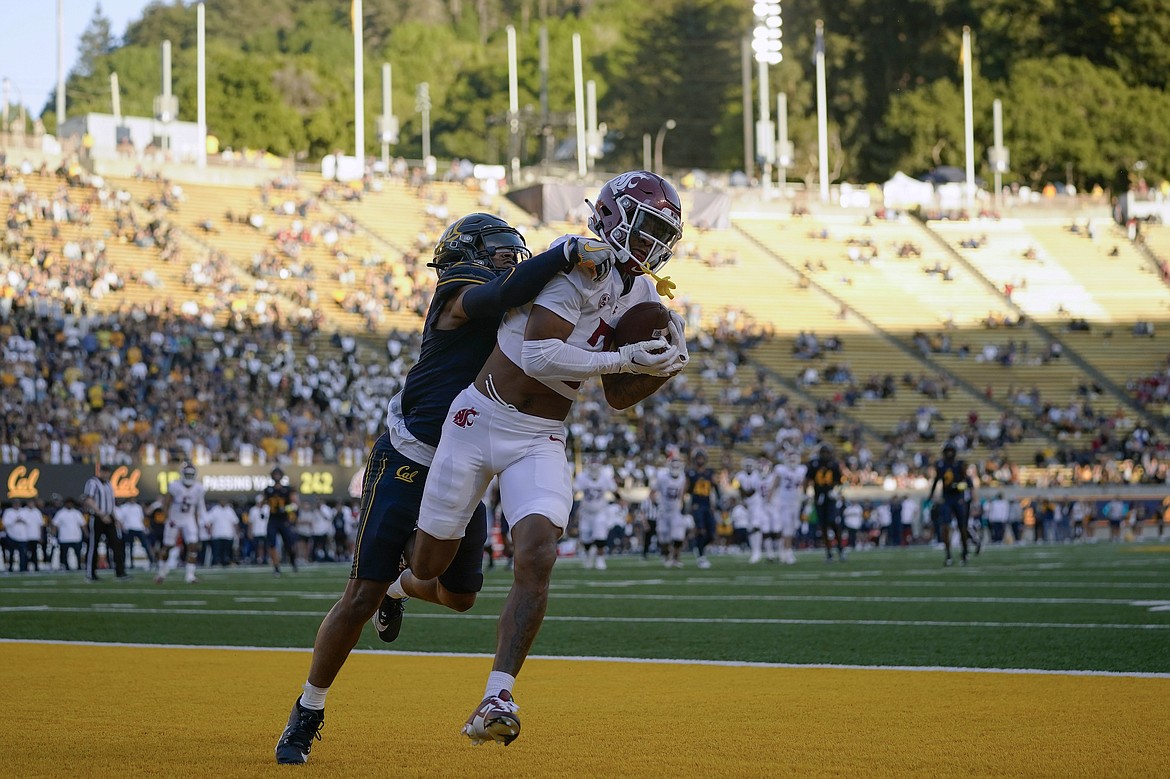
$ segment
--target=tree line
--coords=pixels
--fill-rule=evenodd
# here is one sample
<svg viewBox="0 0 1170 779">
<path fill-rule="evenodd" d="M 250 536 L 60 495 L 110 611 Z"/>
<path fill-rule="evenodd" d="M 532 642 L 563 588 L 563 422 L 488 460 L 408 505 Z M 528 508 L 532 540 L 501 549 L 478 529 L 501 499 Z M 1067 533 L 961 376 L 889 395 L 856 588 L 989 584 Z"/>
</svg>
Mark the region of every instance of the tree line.
<svg viewBox="0 0 1170 779">
<path fill-rule="evenodd" d="M 807 0 L 783 6 L 784 60 L 769 70 L 771 89 L 787 96 L 789 135 L 797 150 L 789 177 L 815 179 L 817 144 L 813 34 L 816 19 L 824 20 L 829 146 L 838 180 L 882 181 L 898 169 L 916 175 L 939 165 L 964 165 L 960 39 L 964 24 L 973 30 L 973 93 L 978 174 L 990 179 L 985 150 L 992 142 L 992 100 L 1003 103 L 1005 144 L 1011 150 L 1011 170 L 1004 180 L 1036 186 L 1053 181 L 1118 188 L 1141 172 L 1152 185 L 1170 175 L 1170 0 Z M 402 127 L 392 154 L 418 158 L 422 149 L 422 120 L 416 108 L 417 84 L 429 84 L 432 153 L 492 163 L 505 162 L 513 152 L 507 124 L 508 86 L 505 27 L 517 30 L 520 131 L 517 153 L 524 165 L 537 163 L 575 134 L 572 35 L 581 35 L 585 79 L 595 81 L 599 119 L 608 129 L 606 169 L 642 164 L 643 138 L 675 120 L 663 158 L 670 169 L 742 170 L 744 166 L 743 44 L 754 22 L 748 0 L 363 0 L 367 155 L 379 153 L 374 119 L 381 111 L 380 64 L 388 61 L 393 67 L 393 107 Z M 353 144 L 351 0 L 207 0 L 208 122 L 223 146 L 260 148 L 310 161 Z M 118 72 L 123 113 L 148 116 L 161 86 L 161 41 L 172 41 L 174 90 L 183 120 L 195 119 L 195 4 L 154 2 L 122 34 L 112 30 L 99 7 L 81 39 L 78 64 L 67 80 L 67 113 L 110 112 L 109 75 Z M 41 111 L 48 130 L 53 131 L 55 95 Z M 757 112 L 756 66 L 751 62 L 753 112 Z M 547 38 L 547 64 L 542 68 L 541 31 Z"/>
</svg>

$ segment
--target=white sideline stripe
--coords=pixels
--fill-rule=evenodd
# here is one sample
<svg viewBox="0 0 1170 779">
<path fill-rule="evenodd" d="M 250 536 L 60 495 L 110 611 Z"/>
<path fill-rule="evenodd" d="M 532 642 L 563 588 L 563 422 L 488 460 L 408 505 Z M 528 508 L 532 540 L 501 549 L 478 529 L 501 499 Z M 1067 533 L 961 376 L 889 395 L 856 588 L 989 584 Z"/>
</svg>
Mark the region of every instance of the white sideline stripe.
<svg viewBox="0 0 1170 779">
<path fill-rule="evenodd" d="M 719 594 L 615 593 L 597 593 L 557 592 L 555 599 L 659 601 L 735 601 L 758 602 L 804 602 L 911 603 L 963 603 L 1005 605 L 1097 605 L 1140 606 L 1161 604 L 1166 600 L 1136 600 L 1132 598 L 1056 598 L 969 596 L 896 596 L 781 594 L 739 595 Z M 199 593 L 205 595 L 231 595 L 234 602 L 277 603 L 283 598 L 314 600 L 337 600 L 339 595 L 296 591 L 280 592 L 273 596 L 240 597 L 237 591 L 199 589 Z M 506 595 L 510 588 L 484 588 L 479 595 Z M 204 605 L 206 601 L 164 601 L 162 605 Z M 119 588 L 118 593 L 149 594 L 158 590 L 128 590 Z M 76 594 L 91 594 L 95 592 L 92 588 L 77 589 Z M 52 593 L 70 593 L 70 590 L 52 589 Z M 1170 584 L 1164 588 L 1170 598 Z"/>
<path fill-rule="evenodd" d="M 529 659 L 548 661 L 680 665 L 695 665 L 715 667 L 739 667 L 756 668 L 923 672 L 1102 677 L 1118 677 L 1156 679 L 1170 679 L 1170 673 L 1129 671 L 1080 670 L 930 666 L 863 665 L 857 664 L 787 663 L 755 661 L 707 660 L 676 658 L 656 658 L 554 655 L 530 655 Z M 71 641 L 42 639 L 16 639 L 0 638 L 0 644 L 21 644 L 123 648 L 311 653 L 313 648 L 215 645 L 161 644 L 126 642 Z M 412 657 L 435 657 L 480 659 L 494 657 L 486 653 L 439 652 L 354 649 L 350 654 L 381 655 Z"/>
<path fill-rule="evenodd" d="M 1142 599 L 1126 598 L 999 598 L 988 595 L 857 595 L 711 594 L 677 595 L 666 593 L 634 593 L 564 592 L 570 588 L 566 587 L 554 597 L 581 600 L 627 600 L 792 601 L 868 602 L 894 604 L 1016 604 L 1115 606 L 1140 606 Z M 206 590 L 200 586 L 199 595 L 230 595 L 234 601 L 273 604 L 281 599 L 298 598 L 305 600 L 337 600 L 341 593 L 322 593 L 303 591 L 278 591 L 266 596 L 259 590 L 253 598 L 240 595 L 240 590 Z M 13 591 L 0 586 L 0 593 L 31 594 L 35 592 L 59 594 L 96 594 L 94 588 L 88 587 L 63 590 L 59 586 L 36 592 L 25 588 Z M 1116 583 L 1116 588 L 1130 590 L 1146 588 L 1164 591 L 1170 600 L 1170 585 L 1154 584 L 1140 585 Z M 479 595 L 503 595 L 509 593 L 510 587 L 484 587 Z M 119 587 L 118 594 L 158 594 L 159 590 L 131 590 Z M 593 590 L 611 586 L 609 581 L 582 582 Z M 835 582 L 819 581 L 816 585 L 844 584 L 857 587 L 859 582 Z M 1075 585 L 1086 589 L 1113 587 L 1113 584 Z M 771 587 L 784 586 L 785 580 L 765 582 Z M 991 586 L 988 582 L 970 582 L 971 586 Z M 922 581 L 908 582 L 916 588 L 922 588 Z M 1017 582 L 1009 586 L 1017 590 L 1021 585 Z M 903 585 L 882 583 L 882 587 Z M 661 586 L 652 581 L 651 586 Z"/>
<path fill-rule="evenodd" d="M 557 615 L 544 617 L 544 622 L 551 622 L 700 624 L 796 625 L 904 626 L 909 627 L 968 627 L 1139 630 L 1170 630 L 1170 624 L 1033 622 L 914 620 L 768 618 L 704 618 L 585 616 Z M 0 607 L 0 613 L 11 611 L 30 611 L 60 613 L 88 613 L 101 612 L 152 615 L 189 615 L 297 617 L 320 617 L 322 613 L 314 611 L 219 609 L 179 609 L 110 607 L 102 604 L 96 604 L 90 607 L 57 607 L 45 605 L 35 606 Z M 481 614 L 411 613 L 411 619 L 432 619 L 497 620 L 499 615 Z"/>
</svg>

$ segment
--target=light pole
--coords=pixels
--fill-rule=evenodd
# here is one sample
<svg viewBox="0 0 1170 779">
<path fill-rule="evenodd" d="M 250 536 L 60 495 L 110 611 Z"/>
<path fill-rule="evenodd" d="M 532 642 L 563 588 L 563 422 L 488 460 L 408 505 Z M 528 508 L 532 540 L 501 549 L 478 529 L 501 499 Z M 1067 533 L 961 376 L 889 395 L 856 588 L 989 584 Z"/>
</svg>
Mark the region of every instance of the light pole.
<svg viewBox="0 0 1170 779">
<path fill-rule="evenodd" d="M 7 77 L 2 79 L 3 101 L 3 113 L 1 130 L 5 140 L 6 147 L 11 129 L 9 122 L 10 102 L 9 91 L 15 90 L 18 102 L 18 117 L 19 135 L 23 137 L 25 126 L 25 112 L 22 93 L 18 86 Z"/>
<path fill-rule="evenodd" d="M 769 113 L 771 95 L 769 86 L 768 67 L 782 62 L 782 20 L 780 0 L 757 0 L 753 4 L 753 13 L 757 23 L 753 30 L 752 49 L 758 65 L 758 79 L 760 110 L 760 118 L 756 125 L 756 150 L 763 164 L 763 186 L 765 197 L 769 197 L 773 165 L 776 159 L 776 152 L 773 125 Z"/>
<path fill-rule="evenodd" d="M 678 125 L 674 119 L 668 119 L 662 127 L 658 131 L 655 142 L 654 160 L 655 164 L 655 173 L 662 174 L 663 166 L 663 149 L 665 136 L 668 131 L 673 129 Z"/>
<path fill-rule="evenodd" d="M 0 116 L 0 134 L 3 140 L 5 150 L 8 145 L 9 121 L 9 106 L 11 82 L 6 76 L 2 80 L 2 116 Z"/>
</svg>

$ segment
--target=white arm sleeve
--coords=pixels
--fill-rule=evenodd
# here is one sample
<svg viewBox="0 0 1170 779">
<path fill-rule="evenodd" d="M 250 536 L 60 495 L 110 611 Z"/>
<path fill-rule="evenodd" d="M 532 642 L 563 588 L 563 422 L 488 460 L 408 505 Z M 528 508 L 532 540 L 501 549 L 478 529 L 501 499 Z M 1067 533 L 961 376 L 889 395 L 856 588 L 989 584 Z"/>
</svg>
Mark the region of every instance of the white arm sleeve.
<svg viewBox="0 0 1170 779">
<path fill-rule="evenodd" d="M 552 379 L 564 381 L 578 381 L 608 373 L 619 373 L 624 360 L 619 352 L 593 352 L 575 347 L 555 338 L 534 341 L 525 340 L 522 349 L 522 368 L 527 375 L 537 379 Z"/>
</svg>

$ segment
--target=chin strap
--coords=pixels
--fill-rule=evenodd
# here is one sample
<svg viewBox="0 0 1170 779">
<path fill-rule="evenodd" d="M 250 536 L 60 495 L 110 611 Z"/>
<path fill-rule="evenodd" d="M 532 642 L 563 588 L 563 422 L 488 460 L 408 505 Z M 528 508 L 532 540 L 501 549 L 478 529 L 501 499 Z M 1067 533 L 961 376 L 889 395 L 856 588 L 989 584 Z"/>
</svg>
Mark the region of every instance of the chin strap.
<svg viewBox="0 0 1170 779">
<path fill-rule="evenodd" d="M 677 286 L 669 276 L 660 277 L 645 263 L 632 255 L 632 253 L 624 252 L 630 255 L 630 262 L 652 278 L 656 283 L 656 290 L 658 295 L 667 297 L 672 300 L 674 299 L 673 291 Z"/>
<path fill-rule="evenodd" d="M 618 250 L 619 258 L 628 261 L 653 278 L 656 283 L 656 293 L 671 300 L 675 299 L 672 291 L 678 287 L 669 276 L 663 277 L 658 276 L 648 265 L 633 256 L 632 252 L 625 248 Z M 612 246 L 613 244 L 601 229 L 601 221 L 596 206 L 586 198 L 585 203 L 590 207 L 594 217 L 589 226 L 600 237 Z"/>
</svg>

